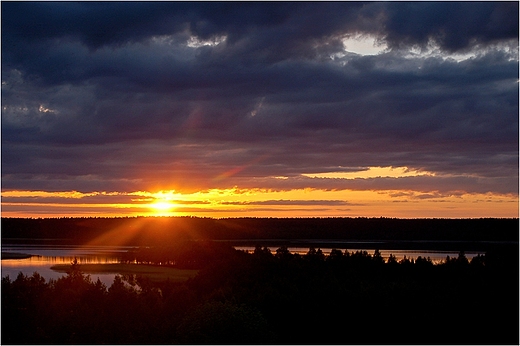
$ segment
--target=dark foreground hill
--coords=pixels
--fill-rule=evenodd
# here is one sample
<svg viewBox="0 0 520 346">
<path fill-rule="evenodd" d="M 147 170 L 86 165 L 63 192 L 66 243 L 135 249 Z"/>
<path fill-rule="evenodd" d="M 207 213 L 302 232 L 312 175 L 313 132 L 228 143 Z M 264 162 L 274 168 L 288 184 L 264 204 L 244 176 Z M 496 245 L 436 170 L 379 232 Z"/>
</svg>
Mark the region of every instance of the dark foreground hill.
<svg viewBox="0 0 520 346">
<path fill-rule="evenodd" d="M 369 243 L 378 242 L 378 248 L 444 248 L 451 247 L 457 250 L 478 250 L 491 244 L 508 244 L 518 246 L 519 219 L 515 218 L 505 219 L 405 219 L 383 218 L 232 218 L 222 219 L 187 217 L 132 217 L 128 218 L 45 218 L 41 219 L 21 218 L 1 218 L 2 242 L 23 242 L 39 240 L 45 240 L 52 243 L 119 245 L 139 246 L 168 245 L 180 240 L 210 240 L 229 241 L 237 245 L 304 245 L 315 244 L 323 247 L 347 244 L 351 248 L 362 248 Z"/>
<path fill-rule="evenodd" d="M 389 344 L 488 345 L 519 344 L 518 253 L 487 253 L 469 260 L 462 254 L 439 265 L 424 258 L 385 261 L 376 250 L 372 256 L 365 251 L 352 252 L 335 250 L 328 256 L 311 248 L 306 255 L 292 254 L 285 248 L 279 248 L 274 255 L 266 248 L 256 247 L 252 254 L 236 250 L 227 244 L 214 242 L 191 242 L 197 259 L 211 253 L 211 261 L 197 261 L 198 275 L 184 282 L 163 281 L 157 282 L 135 275 L 116 276 L 110 288 L 81 273 L 81 266 L 74 262 L 66 276 L 48 282 L 36 273 L 29 277 L 21 274 L 14 279 L 7 277 L 2 279 L 1 294 L 2 301 L 1 344 L 122 344 L 265 345 Z"/>
<path fill-rule="evenodd" d="M 75 218 L 71 219 L 2 219 L 2 241 L 32 241 L 43 238 L 51 244 L 61 240 L 72 243 L 139 245 L 144 247 L 128 251 L 122 260 L 128 263 L 143 263 L 199 270 L 198 274 L 187 282 L 155 281 L 133 274 L 117 276 L 110 287 L 83 274 L 75 262 L 65 277 L 47 282 L 37 272 L 31 276 L 3 277 L 1 284 L 1 344 L 216 344 L 276 344 L 355 344 L 519 344 L 518 219 L 451 220 L 447 219 L 415 220 L 346 218 L 330 219 L 222 219 L 186 218 Z M 230 244 L 244 242 L 268 242 L 354 244 L 373 241 L 382 244 L 439 246 L 449 244 L 459 247 L 487 244 L 500 246 L 468 260 L 463 253 L 438 265 L 425 258 L 397 260 L 393 258 L 383 259 L 379 252 L 333 250 L 328 257 L 311 247 L 306 255 L 292 254 L 285 245 L 272 254 L 269 248 L 257 246 L 252 254 L 234 249 Z"/>
</svg>

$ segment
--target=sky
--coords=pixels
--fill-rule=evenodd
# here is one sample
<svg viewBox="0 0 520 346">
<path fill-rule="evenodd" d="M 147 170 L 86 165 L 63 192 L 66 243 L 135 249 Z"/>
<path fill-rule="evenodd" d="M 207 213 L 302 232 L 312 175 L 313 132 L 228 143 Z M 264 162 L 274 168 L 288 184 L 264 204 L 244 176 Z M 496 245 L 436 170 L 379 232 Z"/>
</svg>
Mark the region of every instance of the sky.
<svg viewBox="0 0 520 346">
<path fill-rule="evenodd" d="M 2 1 L 1 6 L 1 212 L 3 217 L 143 216 L 258 217 L 364 217 L 445 218 L 519 217 L 519 160 L 519 6 L 516 2 L 17 2 Z"/>
</svg>

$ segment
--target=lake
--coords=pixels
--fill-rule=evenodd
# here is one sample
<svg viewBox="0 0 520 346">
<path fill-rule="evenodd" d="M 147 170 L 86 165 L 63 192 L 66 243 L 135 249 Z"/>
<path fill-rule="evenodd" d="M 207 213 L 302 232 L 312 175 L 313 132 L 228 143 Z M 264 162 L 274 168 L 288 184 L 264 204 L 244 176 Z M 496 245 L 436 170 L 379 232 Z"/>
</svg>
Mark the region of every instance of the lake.
<svg viewBox="0 0 520 346">
<path fill-rule="evenodd" d="M 9 276 L 13 281 L 21 271 L 24 275 L 31 275 L 36 271 L 47 280 L 52 279 L 57 279 L 64 275 L 49 268 L 57 264 L 69 264 L 75 259 L 81 264 L 116 263 L 120 263 L 120 254 L 129 250 L 132 247 L 96 246 L 74 246 L 52 245 L 28 245 L 2 244 L 2 253 L 6 252 L 20 254 L 28 254 L 32 257 L 20 259 L 2 259 L 1 264 L 2 277 Z M 99 278 L 107 287 L 111 285 L 115 276 L 114 274 L 91 274 L 91 278 L 95 281 Z"/>
<path fill-rule="evenodd" d="M 414 260 L 420 256 L 424 258 L 429 258 L 436 264 L 443 262 L 447 256 L 454 257 L 458 257 L 459 253 L 460 252 L 432 250 L 433 251 L 425 250 L 378 250 L 385 261 L 392 255 L 396 257 L 397 261 L 402 260 L 406 255 L 406 258 Z M 301 255 L 305 255 L 309 251 L 309 247 L 290 247 L 289 245 L 288 250 L 292 253 L 296 253 Z M 358 251 L 367 251 L 370 255 L 374 255 L 375 248 L 358 248 L 354 249 L 347 249 L 351 253 Z M 248 246 L 235 246 L 236 249 L 252 253 L 256 247 Z M 465 252 L 466 257 L 470 260 L 470 259 L 479 254 L 485 254 L 482 252 Z M 320 248 L 325 255 L 328 256 L 333 248 Z M 272 253 L 276 253 L 276 247 L 269 247 Z M 337 248 L 344 252 L 346 249 Z M 318 251 L 318 246 L 314 248 Z"/>
<path fill-rule="evenodd" d="M 2 259 L 1 264 L 2 277 L 10 276 L 11 280 L 15 280 L 19 272 L 30 276 L 36 271 L 47 280 L 61 278 L 64 274 L 49 269 L 56 264 L 69 264 L 75 259 L 81 264 L 119 263 L 121 254 L 135 247 L 109 246 L 83 246 L 61 245 L 34 245 L 2 244 L 1 252 L 32 255 L 28 258 L 16 259 Z M 406 257 L 414 260 L 419 256 L 431 259 L 433 263 L 439 263 L 445 260 L 446 256 L 457 257 L 459 252 L 448 251 L 406 250 L 379 250 L 382 256 L 386 261 L 391 253 L 398 261 Z M 116 274 L 90 274 L 93 281 L 100 279 L 108 288 L 112 283 Z M 288 246 L 289 251 L 303 255 L 309 251 L 309 247 L 294 247 Z M 235 246 L 235 249 L 253 253 L 254 246 Z M 375 249 L 365 248 L 367 249 L 347 249 L 351 252 L 366 251 L 372 255 Z M 469 260 L 480 252 L 466 252 L 466 256 Z M 333 248 L 323 247 L 321 249 L 325 255 L 329 254 Z M 269 247 L 273 254 L 278 247 Z"/>
</svg>

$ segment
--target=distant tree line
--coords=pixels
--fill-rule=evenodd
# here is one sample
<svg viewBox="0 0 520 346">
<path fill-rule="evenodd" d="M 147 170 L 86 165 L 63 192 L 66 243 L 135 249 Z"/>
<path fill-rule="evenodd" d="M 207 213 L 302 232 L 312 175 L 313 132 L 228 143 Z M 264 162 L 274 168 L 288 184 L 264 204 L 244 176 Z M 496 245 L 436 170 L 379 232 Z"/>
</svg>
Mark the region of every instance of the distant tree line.
<svg viewBox="0 0 520 346">
<path fill-rule="evenodd" d="M 185 283 L 153 282 L 144 277 L 116 276 L 110 288 L 84 274 L 76 262 L 65 277 L 47 282 L 37 273 L 27 277 L 20 273 L 14 281 L 8 277 L 2 279 L 2 344 L 9 344 L 519 344 L 518 297 L 518 251 L 489 252 L 468 260 L 462 251 L 456 258 L 447 258 L 442 264 L 434 265 L 428 258 L 404 259 L 398 261 L 394 256 L 385 261 L 378 252 L 334 250 L 326 257 L 320 249 L 312 248 L 304 255 L 293 254 L 283 245 L 273 253 L 266 246 L 257 246 L 252 254 L 215 242 L 206 242 L 184 247 L 185 266 L 200 268 L 199 274 Z M 142 260 L 151 262 L 164 260 L 145 256 L 155 256 L 152 250 L 141 254 Z"/>
<path fill-rule="evenodd" d="M 237 218 L 221 219 L 190 217 L 125 217 L 121 218 L 1 218 L 2 241 L 13 239 L 31 241 L 35 239 L 47 239 L 78 244 L 87 243 L 105 245 L 145 246 L 158 245 L 171 245 L 180 240 L 225 240 L 240 241 L 269 239 L 352 240 L 417 241 L 414 246 L 420 246 L 422 241 L 466 241 L 473 247 L 479 247 L 479 242 L 492 241 L 506 241 L 518 243 L 518 233 L 519 225 L 518 218 L 504 219 L 405 219 L 383 218 Z"/>
</svg>

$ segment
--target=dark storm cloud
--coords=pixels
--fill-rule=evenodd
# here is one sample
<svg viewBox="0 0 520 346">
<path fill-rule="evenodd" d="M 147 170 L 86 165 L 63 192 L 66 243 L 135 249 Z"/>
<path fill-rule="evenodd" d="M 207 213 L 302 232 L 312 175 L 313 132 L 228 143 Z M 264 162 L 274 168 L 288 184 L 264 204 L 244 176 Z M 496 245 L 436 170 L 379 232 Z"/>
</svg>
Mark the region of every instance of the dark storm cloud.
<svg viewBox="0 0 520 346">
<path fill-rule="evenodd" d="M 69 37 L 78 39 L 91 49 L 96 49 L 105 45 L 117 45 L 144 40 L 151 36 L 172 34 L 189 28 L 191 32 L 204 39 L 221 34 L 229 35 L 231 44 L 244 39 L 253 42 L 258 48 L 265 45 L 281 47 L 288 43 L 294 48 L 303 42 L 346 32 L 379 33 L 390 45 L 415 44 L 426 44 L 431 37 L 444 48 L 455 50 L 465 48 L 472 44 L 485 43 L 518 37 L 518 2 L 482 2 L 477 5 L 472 2 L 404 2 L 392 3 L 330 2 L 326 3 L 304 2 L 243 2 L 239 3 L 219 2 L 81 2 L 7 2 L 2 4 L 3 16 L 2 24 L 3 38 L 11 45 L 15 39 L 32 42 Z"/>
<path fill-rule="evenodd" d="M 371 166 L 405 166 L 416 169 L 471 177 L 459 182 L 467 191 L 511 193 L 517 190 L 518 160 L 518 2 L 439 3 L 262 2 L 2 2 L 2 189 L 32 189 L 94 191 L 128 191 L 171 187 L 189 189 L 253 185 L 251 179 L 285 175 L 291 179 L 287 186 L 331 188 L 403 188 L 414 179 L 347 182 L 342 180 L 302 178 L 300 174 L 341 171 L 348 167 L 361 170 Z M 390 48 L 380 55 L 361 55 L 345 52 L 341 39 L 349 35 L 372 35 Z M 439 56 L 408 56 L 409 47 L 425 48 L 436 43 L 441 53 L 470 52 L 474 57 L 461 61 Z M 416 185 L 421 191 L 456 190 L 449 179 L 435 179 Z M 204 45 L 204 40 L 222 41 L 219 45 Z M 276 187 L 284 181 L 272 180 Z"/>
<path fill-rule="evenodd" d="M 397 2 L 380 5 L 385 7 L 382 33 L 391 47 L 397 47 L 409 45 L 417 45 L 425 47 L 432 39 L 444 49 L 451 51 L 463 50 L 475 44 L 487 44 L 506 39 L 518 39 L 518 2 L 482 2 L 478 3 L 472 2 Z"/>
</svg>

